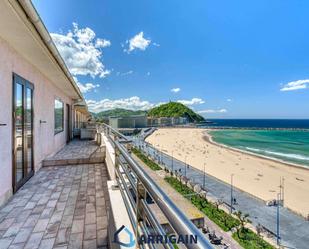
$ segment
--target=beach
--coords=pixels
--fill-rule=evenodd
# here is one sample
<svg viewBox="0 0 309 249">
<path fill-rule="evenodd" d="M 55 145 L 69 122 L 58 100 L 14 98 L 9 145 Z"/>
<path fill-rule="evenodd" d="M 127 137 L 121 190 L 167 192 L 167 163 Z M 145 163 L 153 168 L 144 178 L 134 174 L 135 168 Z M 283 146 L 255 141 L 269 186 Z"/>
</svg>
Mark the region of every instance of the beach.
<svg viewBox="0 0 309 249">
<path fill-rule="evenodd" d="M 163 128 L 157 130 L 145 140 L 156 148 L 170 155 L 173 155 L 177 160 L 185 161 L 191 166 L 203 171 L 205 166 L 206 173 L 215 177 L 229 184 L 233 173 L 233 185 L 237 188 L 244 191 L 265 201 L 276 199 L 280 189 L 280 177 L 284 177 L 284 206 L 305 217 L 309 216 L 309 169 L 301 167 L 271 159 L 264 158 L 253 154 L 224 146 L 213 142 L 210 136 L 205 129 L 185 128 Z"/>
</svg>

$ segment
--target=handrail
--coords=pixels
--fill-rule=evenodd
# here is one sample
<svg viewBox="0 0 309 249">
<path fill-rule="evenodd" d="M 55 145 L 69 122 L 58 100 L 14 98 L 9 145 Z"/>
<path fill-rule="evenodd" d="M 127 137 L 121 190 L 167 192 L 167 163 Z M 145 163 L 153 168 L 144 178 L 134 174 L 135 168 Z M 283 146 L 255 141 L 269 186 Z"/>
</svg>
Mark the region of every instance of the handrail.
<svg viewBox="0 0 309 249">
<path fill-rule="evenodd" d="M 202 248 L 204 249 L 209 248 L 213 248 L 212 246 L 201 232 L 184 214 L 161 189 L 138 164 L 131 156 L 127 151 L 123 145 L 116 141 L 115 144 L 116 146 L 124 157 L 146 189 L 152 197 L 166 217 L 171 225 L 175 230 L 179 234 L 187 235 L 188 234 L 197 235 L 198 239 L 197 244 L 191 244 L 187 246 L 191 249 Z"/>
<path fill-rule="evenodd" d="M 145 223 L 141 222 L 138 217 L 142 214 L 142 215 L 146 216 L 146 220 L 150 221 L 153 225 L 158 234 L 162 234 L 163 230 L 160 224 L 154 219 L 155 217 L 150 209 L 146 207 L 145 201 L 143 198 L 139 199 L 139 186 L 141 185 L 146 192 L 148 193 L 164 215 L 175 232 L 179 235 L 193 235 L 197 237 L 197 243 L 187 244 L 185 246 L 190 249 L 209 249 L 213 247 L 202 232 L 196 227 L 174 203 L 137 162 L 133 159 L 124 143 L 130 142 L 130 139 L 104 123 L 103 126 L 103 131 L 112 141 L 115 149 L 116 159 L 116 178 L 126 206 L 130 205 L 136 213 L 132 213 L 128 210 L 131 222 L 135 220 L 133 227 L 141 226 L 142 230 L 145 230 Z M 136 194 L 136 205 L 132 200 L 131 193 L 128 188 L 132 188 Z M 133 173 L 136 184 L 131 184 L 134 182 L 131 178 Z M 171 248 L 173 246 L 167 245 L 163 245 L 167 248 Z M 101 124 L 98 128 L 102 128 Z M 119 140 L 116 138 L 122 138 Z M 126 175 L 127 182 L 125 179 Z"/>
</svg>

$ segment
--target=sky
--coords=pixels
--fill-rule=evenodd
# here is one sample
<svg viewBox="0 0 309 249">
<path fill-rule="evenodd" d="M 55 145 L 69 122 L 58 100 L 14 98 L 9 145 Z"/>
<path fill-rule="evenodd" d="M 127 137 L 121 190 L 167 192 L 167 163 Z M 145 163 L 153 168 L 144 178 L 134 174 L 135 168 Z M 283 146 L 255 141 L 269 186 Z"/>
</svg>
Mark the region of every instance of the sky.
<svg viewBox="0 0 309 249">
<path fill-rule="evenodd" d="M 244 0 L 224 1 L 196 0 L 192 1 L 176 0 L 159 1 L 143 0 L 122 1 L 118 0 L 93 0 L 89 1 L 65 0 L 33 0 L 33 3 L 45 24 L 62 56 L 79 85 L 91 111 L 97 112 L 115 108 L 140 109 L 145 110 L 168 101 L 179 101 L 207 118 L 309 118 L 309 31 L 308 18 L 309 0 L 262 0 L 250 1 Z"/>
</svg>

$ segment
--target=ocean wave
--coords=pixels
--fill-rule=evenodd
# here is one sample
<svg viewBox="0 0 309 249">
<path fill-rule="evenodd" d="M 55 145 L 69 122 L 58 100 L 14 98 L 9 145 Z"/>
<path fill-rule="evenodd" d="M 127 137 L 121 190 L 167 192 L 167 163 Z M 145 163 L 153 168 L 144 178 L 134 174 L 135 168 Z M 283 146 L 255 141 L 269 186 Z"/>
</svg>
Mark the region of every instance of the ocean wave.
<svg viewBox="0 0 309 249">
<path fill-rule="evenodd" d="M 303 156 L 304 155 L 293 154 L 289 154 L 285 153 L 277 152 L 266 150 L 259 149 L 248 147 L 244 147 L 248 150 L 253 152 L 262 153 L 266 154 L 279 156 L 287 158 L 300 160 L 309 161 L 309 157 Z"/>
</svg>

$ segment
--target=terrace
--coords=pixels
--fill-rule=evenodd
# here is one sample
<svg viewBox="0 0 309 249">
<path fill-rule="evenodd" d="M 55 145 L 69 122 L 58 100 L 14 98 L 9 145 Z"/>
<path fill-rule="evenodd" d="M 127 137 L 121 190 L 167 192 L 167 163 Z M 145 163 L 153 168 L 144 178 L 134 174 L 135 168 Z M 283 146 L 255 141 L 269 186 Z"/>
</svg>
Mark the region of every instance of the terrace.
<svg viewBox="0 0 309 249">
<path fill-rule="evenodd" d="M 130 151 L 130 140 L 108 126 L 99 127 L 94 141 L 84 141 L 74 140 L 55 155 L 43 161 L 43 166 L 11 199 L 5 206 L 0 209 L 0 248 L 122 248 L 128 238 L 124 234 L 119 235 L 119 240 L 125 241 L 123 245 L 112 243 L 116 230 L 124 224 L 136 239 L 140 235 L 149 235 L 158 234 L 163 236 L 171 232 L 177 235 L 186 235 L 193 234 L 197 236 L 198 240 L 196 244 L 184 245 L 180 248 L 212 248 L 209 242 L 201 232 L 174 203 L 131 156 Z M 159 245 L 146 244 L 139 245 L 135 244 L 130 248 L 175 248 L 170 242 Z M 164 227 L 159 220 L 164 220 Z"/>
</svg>

